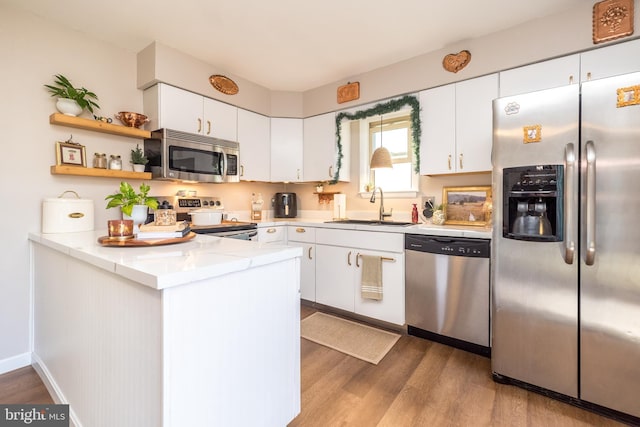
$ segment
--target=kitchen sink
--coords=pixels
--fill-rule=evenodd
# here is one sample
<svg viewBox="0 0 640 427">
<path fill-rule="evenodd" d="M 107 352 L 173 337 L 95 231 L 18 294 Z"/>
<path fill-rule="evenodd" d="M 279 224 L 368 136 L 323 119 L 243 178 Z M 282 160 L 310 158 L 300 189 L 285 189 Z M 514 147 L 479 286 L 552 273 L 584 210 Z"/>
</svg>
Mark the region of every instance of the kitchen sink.
<svg viewBox="0 0 640 427">
<path fill-rule="evenodd" d="M 342 219 L 338 220 L 325 221 L 328 223 L 352 224 L 369 225 L 380 225 L 399 226 L 403 226 L 416 225 L 411 222 L 391 221 L 370 220 L 348 219 Z"/>
</svg>

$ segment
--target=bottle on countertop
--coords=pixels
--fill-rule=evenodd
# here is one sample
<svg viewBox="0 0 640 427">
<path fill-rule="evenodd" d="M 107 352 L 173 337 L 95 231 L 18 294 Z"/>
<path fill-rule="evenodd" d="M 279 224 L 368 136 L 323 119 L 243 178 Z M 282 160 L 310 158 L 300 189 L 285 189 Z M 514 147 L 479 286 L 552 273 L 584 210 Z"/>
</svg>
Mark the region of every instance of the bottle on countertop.
<svg viewBox="0 0 640 427">
<path fill-rule="evenodd" d="M 417 204 L 413 204 L 412 213 L 412 223 L 417 224 L 419 221 L 418 211 L 417 208 Z"/>
</svg>

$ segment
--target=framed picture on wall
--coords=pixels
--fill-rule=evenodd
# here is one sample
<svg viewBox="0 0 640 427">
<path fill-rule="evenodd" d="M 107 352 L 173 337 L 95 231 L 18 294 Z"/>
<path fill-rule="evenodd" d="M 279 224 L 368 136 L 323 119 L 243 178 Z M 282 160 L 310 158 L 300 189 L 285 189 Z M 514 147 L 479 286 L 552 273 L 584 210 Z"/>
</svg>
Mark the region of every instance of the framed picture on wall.
<svg viewBox="0 0 640 427">
<path fill-rule="evenodd" d="M 444 187 L 442 200 L 445 204 L 446 216 L 445 224 L 484 226 L 490 225 L 491 200 L 492 192 L 490 186 L 470 186 L 468 187 Z"/>
<path fill-rule="evenodd" d="M 56 142 L 56 161 L 57 165 L 66 165 L 86 167 L 86 151 L 84 146 L 76 143 L 60 142 Z"/>
</svg>

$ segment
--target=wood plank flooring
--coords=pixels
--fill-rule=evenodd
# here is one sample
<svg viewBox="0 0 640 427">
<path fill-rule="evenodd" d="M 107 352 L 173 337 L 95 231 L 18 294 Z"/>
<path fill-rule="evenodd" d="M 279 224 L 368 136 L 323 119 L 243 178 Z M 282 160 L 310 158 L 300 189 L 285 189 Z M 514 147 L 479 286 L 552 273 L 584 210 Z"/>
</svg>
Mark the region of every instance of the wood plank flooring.
<svg viewBox="0 0 640 427">
<path fill-rule="evenodd" d="M 546 427 L 596 426 L 603 427 L 624 425 L 612 420 L 552 399 L 512 386 L 497 384 L 491 378 L 489 359 L 412 336 L 402 336 L 395 346 L 377 366 L 303 339 L 301 340 L 302 396 L 302 410 L 300 415 L 290 423 L 289 427 L 367 426 L 393 427 L 416 426 L 509 426 Z M 0 376 L 0 403 L 54 403 L 32 366 L 25 367 Z M 314 309 L 303 305 L 300 312 L 302 318 L 314 313 Z"/>
<path fill-rule="evenodd" d="M 497 384 L 491 378 L 490 359 L 419 338 L 404 335 L 378 365 L 373 365 L 304 339 L 301 340 L 302 412 L 288 427 L 364 426 L 398 427 L 411 426 L 545 426 L 622 426 L 623 424 L 567 404 L 512 386 Z M 314 309 L 303 305 L 300 312 L 302 318 L 314 313 Z"/>
</svg>

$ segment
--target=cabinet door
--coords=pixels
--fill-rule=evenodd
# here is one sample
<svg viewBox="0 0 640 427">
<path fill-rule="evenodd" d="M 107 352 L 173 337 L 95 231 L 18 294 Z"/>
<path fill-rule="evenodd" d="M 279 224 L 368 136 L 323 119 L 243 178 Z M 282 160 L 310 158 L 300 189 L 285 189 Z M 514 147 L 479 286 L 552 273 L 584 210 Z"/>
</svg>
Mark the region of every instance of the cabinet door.
<svg viewBox="0 0 640 427">
<path fill-rule="evenodd" d="M 455 92 L 456 106 L 456 147 L 455 168 L 456 172 L 463 173 L 487 171 L 492 171 L 491 157 L 493 130 L 493 115 L 492 102 L 498 95 L 498 74 L 494 74 L 465 81 L 456 84 Z"/>
<path fill-rule="evenodd" d="M 576 54 L 542 62 L 509 70 L 500 72 L 500 88 L 499 93 L 501 97 L 525 93 L 573 84 L 577 84 L 580 71 L 580 55 Z"/>
<path fill-rule="evenodd" d="M 354 249 L 333 246 L 316 244 L 316 302 L 322 304 L 352 312 L 354 311 L 354 295 L 355 253 Z"/>
<path fill-rule="evenodd" d="M 271 118 L 271 182 L 300 182 L 303 178 L 303 124 L 302 119 L 284 118 Z"/>
<path fill-rule="evenodd" d="M 202 114 L 203 110 L 203 101 L 204 97 L 175 87 L 163 84 L 159 84 L 159 128 L 167 128 L 191 133 L 202 134 L 204 129 Z"/>
<path fill-rule="evenodd" d="M 301 298 L 312 302 L 316 302 L 316 258 L 315 260 L 316 253 L 315 244 L 310 243 L 290 241 L 288 245 L 303 248 L 303 255 L 301 258 L 301 279 L 300 284 L 301 294 Z"/>
<path fill-rule="evenodd" d="M 404 268 L 404 254 L 380 251 L 356 250 L 356 268 L 354 289 L 355 291 L 355 313 L 380 320 L 400 325 L 405 324 L 405 291 Z M 361 294 L 362 260 L 358 255 L 364 255 L 379 256 L 383 258 L 382 265 L 382 281 L 383 295 L 382 300 L 375 300 L 363 298 Z"/>
<path fill-rule="evenodd" d="M 252 181 L 270 181 L 270 159 L 271 155 L 270 140 L 270 118 L 265 116 L 241 109 L 238 109 L 238 141 L 240 145 L 241 180 Z"/>
<path fill-rule="evenodd" d="M 231 141 L 238 141 L 237 131 L 238 109 L 237 107 L 215 100 L 204 97 L 203 114 L 204 119 L 203 130 L 204 135 Z"/>
<path fill-rule="evenodd" d="M 260 243 L 271 244 L 269 243 L 280 244 L 285 244 L 286 228 L 283 226 L 269 226 L 271 227 L 258 228 L 257 241 Z"/>
<path fill-rule="evenodd" d="M 334 112 L 304 119 L 303 140 L 303 159 L 304 181 L 327 181 L 332 179 L 335 172 L 335 165 L 337 153 L 336 141 L 335 116 Z"/>
<path fill-rule="evenodd" d="M 580 63 L 581 82 L 634 72 L 640 71 L 640 62 L 638 59 L 640 56 L 640 40 L 637 39 L 632 41 L 604 47 L 580 54 Z"/>
<path fill-rule="evenodd" d="M 436 174 L 445 174 L 455 172 L 455 128 L 455 85 L 451 84 L 419 92 L 420 109 L 422 133 L 420 151 L 420 171 L 421 175 Z"/>
</svg>

